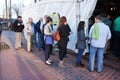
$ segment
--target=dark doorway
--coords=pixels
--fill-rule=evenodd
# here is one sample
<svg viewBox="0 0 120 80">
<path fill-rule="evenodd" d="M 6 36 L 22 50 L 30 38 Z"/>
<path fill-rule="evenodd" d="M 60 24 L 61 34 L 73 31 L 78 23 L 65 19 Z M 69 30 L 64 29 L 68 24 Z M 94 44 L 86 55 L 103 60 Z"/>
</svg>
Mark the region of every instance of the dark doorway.
<svg viewBox="0 0 120 80">
<path fill-rule="evenodd" d="M 93 14 L 93 15 L 97 15 L 101 13 L 105 13 L 103 12 L 108 13 L 114 18 L 112 19 L 114 19 L 119 16 L 120 16 L 120 0 L 98 0 L 95 10 Z"/>
</svg>

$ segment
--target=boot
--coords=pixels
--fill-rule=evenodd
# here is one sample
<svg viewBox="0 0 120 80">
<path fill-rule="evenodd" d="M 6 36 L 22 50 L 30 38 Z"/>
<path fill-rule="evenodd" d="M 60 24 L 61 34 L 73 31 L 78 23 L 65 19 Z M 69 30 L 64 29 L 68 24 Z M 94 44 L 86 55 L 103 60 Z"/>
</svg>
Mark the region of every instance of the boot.
<svg viewBox="0 0 120 80">
<path fill-rule="evenodd" d="M 63 61 L 60 61 L 58 65 L 59 65 L 60 68 L 66 68 L 66 66 L 64 66 Z"/>
<path fill-rule="evenodd" d="M 84 66 L 84 65 L 81 61 L 80 64 L 83 68 Z"/>
<path fill-rule="evenodd" d="M 80 63 L 76 63 L 76 67 L 84 67 L 84 63 L 83 65 L 81 61 Z"/>
</svg>

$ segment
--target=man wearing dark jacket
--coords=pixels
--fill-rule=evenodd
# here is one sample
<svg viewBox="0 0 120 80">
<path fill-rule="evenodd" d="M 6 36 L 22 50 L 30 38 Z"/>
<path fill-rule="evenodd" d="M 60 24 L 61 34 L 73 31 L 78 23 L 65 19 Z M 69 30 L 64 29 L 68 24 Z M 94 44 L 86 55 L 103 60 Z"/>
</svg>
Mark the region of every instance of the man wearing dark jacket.
<svg viewBox="0 0 120 80">
<path fill-rule="evenodd" d="M 16 50 L 20 48 L 21 48 L 22 35 L 22 30 L 23 32 L 24 27 L 23 23 L 22 18 L 21 16 L 18 16 L 14 23 L 14 28 L 13 29 L 15 33 L 16 37 L 16 39 L 15 46 Z"/>
<path fill-rule="evenodd" d="M 2 25 L 0 21 L 0 41 L 1 39 L 2 29 Z"/>
<path fill-rule="evenodd" d="M 38 48 L 39 50 L 43 49 L 44 51 L 44 38 L 42 30 L 43 28 L 43 18 L 39 18 L 41 19 L 36 23 L 36 27 L 38 34 Z"/>
</svg>

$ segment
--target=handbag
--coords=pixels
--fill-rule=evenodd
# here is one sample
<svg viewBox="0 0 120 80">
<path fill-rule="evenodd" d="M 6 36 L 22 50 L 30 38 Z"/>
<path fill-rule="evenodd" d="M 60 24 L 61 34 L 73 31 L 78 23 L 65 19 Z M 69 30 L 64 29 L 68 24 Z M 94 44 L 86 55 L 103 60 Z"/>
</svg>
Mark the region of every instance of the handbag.
<svg viewBox="0 0 120 80">
<path fill-rule="evenodd" d="M 53 36 L 49 35 L 45 35 L 45 43 L 48 44 L 53 44 L 54 42 Z"/>
<path fill-rule="evenodd" d="M 58 31 L 54 33 L 54 39 L 55 41 L 59 41 L 60 40 L 60 36 L 59 31 Z"/>
</svg>

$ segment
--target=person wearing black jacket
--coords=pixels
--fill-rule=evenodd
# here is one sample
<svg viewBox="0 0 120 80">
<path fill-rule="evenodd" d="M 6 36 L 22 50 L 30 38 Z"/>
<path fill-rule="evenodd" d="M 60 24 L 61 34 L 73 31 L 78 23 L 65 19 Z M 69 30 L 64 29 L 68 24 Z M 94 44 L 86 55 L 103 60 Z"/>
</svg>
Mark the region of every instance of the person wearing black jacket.
<svg viewBox="0 0 120 80">
<path fill-rule="evenodd" d="M 2 25 L 0 21 L 0 41 L 1 39 L 2 29 Z"/>
<path fill-rule="evenodd" d="M 46 49 L 44 47 L 44 38 L 42 28 L 43 30 L 43 18 L 39 18 L 41 19 L 36 23 L 36 27 L 38 34 L 38 46 L 39 50 L 44 49 L 42 50 Z"/>
<path fill-rule="evenodd" d="M 60 20 L 59 25 L 57 30 L 59 31 L 60 36 L 60 40 L 58 42 L 58 46 L 60 50 L 59 51 L 59 56 L 60 62 L 59 63 L 59 67 L 64 68 L 65 68 L 64 63 L 63 65 L 63 60 L 67 52 L 67 46 L 69 39 L 69 35 L 71 34 L 71 30 L 68 24 L 67 25 L 67 21 L 66 16 L 65 18 L 64 16 L 60 18 Z"/>
<path fill-rule="evenodd" d="M 15 33 L 16 37 L 16 39 L 15 46 L 16 50 L 20 48 L 21 48 L 22 35 L 22 30 L 23 32 L 24 27 L 23 23 L 22 18 L 21 16 L 18 16 L 14 23 L 14 25 L 13 29 Z"/>
</svg>

